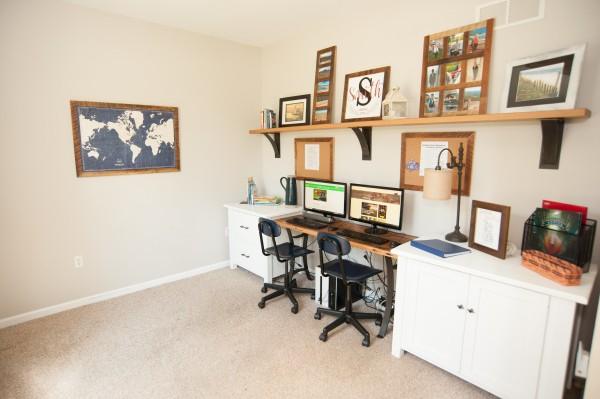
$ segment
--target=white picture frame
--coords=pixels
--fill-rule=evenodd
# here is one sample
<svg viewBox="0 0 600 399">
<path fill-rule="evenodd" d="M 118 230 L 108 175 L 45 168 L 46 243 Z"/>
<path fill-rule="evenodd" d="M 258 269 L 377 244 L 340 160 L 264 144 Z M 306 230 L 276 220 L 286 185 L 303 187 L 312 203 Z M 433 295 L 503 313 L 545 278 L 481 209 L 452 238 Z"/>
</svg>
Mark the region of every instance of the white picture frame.
<svg viewBox="0 0 600 399">
<path fill-rule="evenodd" d="M 342 116 L 342 122 L 373 120 L 378 120 L 382 119 L 382 105 L 384 97 L 388 90 L 390 70 L 389 66 L 358 72 L 345 75 Z"/>
<path fill-rule="evenodd" d="M 509 63 L 506 70 L 505 85 L 502 98 L 501 112 L 520 112 L 565 109 L 574 109 L 579 85 L 582 65 L 586 44 L 582 44 L 538 55 L 515 60 Z M 519 80 L 522 76 L 529 86 L 534 86 L 538 84 L 543 86 L 546 93 L 539 93 L 540 98 L 527 98 L 534 96 L 527 93 Z M 533 80 L 535 75 L 539 75 L 537 79 Z M 526 78 L 528 73 L 532 78 Z"/>
</svg>

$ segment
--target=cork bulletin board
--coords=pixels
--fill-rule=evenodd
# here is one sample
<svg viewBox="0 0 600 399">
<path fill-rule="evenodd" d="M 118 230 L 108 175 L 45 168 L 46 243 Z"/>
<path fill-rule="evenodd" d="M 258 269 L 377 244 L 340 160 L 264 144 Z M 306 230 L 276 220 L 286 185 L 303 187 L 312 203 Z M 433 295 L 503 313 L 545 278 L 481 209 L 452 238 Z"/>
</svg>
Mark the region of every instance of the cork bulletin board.
<svg viewBox="0 0 600 399">
<path fill-rule="evenodd" d="M 334 138 L 331 137 L 327 138 L 295 138 L 295 174 L 297 179 L 306 179 L 333 180 Z"/>
<path fill-rule="evenodd" d="M 463 162 L 465 166 L 463 173 L 462 195 L 466 196 L 470 195 L 471 174 L 472 170 L 475 132 L 437 132 L 433 133 L 402 133 L 401 154 L 400 187 L 407 190 L 423 191 L 424 168 L 434 168 L 437 163 L 437 156 L 442 149 L 448 147 L 458 159 L 458 148 L 462 141 L 464 149 L 464 157 Z M 458 178 L 457 169 L 453 168 L 453 176 L 452 193 L 457 195 Z M 446 164 L 450 159 L 450 154 L 445 150 L 440 161 L 441 168 L 446 168 Z"/>
</svg>

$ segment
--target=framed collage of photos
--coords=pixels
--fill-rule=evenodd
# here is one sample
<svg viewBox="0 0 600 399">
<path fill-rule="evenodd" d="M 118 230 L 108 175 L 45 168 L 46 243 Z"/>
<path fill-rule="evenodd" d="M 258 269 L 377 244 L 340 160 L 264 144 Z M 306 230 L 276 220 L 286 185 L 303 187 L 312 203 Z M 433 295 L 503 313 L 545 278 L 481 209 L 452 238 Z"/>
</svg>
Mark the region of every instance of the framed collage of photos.
<svg viewBox="0 0 600 399">
<path fill-rule="evenodd" d="M 331 123 L 332 115 L 332 104 L 335 85 L 335 68 L 336 46 L 332 46 L 318 51 L 317 54 L 315 74 L 315 82 L 314 89 L 312 123 L 316 124 Z"/>
<path fill-rule="evenodd" d="M 487 102 L 488 79 L 491 57 L 492 39 L 494 18 L 484 21 L 431 35 L 424 37 L 420 108 L 419 117 L 426 117 L 477 114 L 486 114 Z"/>
</svg>

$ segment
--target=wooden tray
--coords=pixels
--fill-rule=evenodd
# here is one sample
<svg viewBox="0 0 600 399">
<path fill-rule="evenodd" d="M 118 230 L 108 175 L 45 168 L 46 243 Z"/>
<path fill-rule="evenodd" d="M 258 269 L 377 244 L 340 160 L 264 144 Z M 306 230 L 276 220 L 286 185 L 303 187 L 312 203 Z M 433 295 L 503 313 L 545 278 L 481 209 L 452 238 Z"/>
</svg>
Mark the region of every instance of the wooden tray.
<svg viewBox="0 0 600 399">
<path fill-rule="evenodd" d="M 527 250 L 522 252 L 522 265 L 527 268 L 537 273 L 562 285 L 571 286 L 580 285 L 582 272 L 581 268 L 569 262 L 536 250 Z"/>
</svg>

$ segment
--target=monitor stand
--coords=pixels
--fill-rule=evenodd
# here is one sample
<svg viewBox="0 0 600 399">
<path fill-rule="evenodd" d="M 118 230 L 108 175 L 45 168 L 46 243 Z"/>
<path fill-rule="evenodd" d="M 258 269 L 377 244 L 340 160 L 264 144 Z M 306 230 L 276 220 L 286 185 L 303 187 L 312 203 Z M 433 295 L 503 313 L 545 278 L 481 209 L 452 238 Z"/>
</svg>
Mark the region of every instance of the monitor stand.
<svg viewBox="0 0 600 399">
<path fill-rule="evenodd" d="M 314 220 L 320 222 L 330 224 L 334 221 L 333 217 L 319 214 L 311 212 L 304 211 L 302 216 L 308 219 Z"/>
<path fill-rule="evenodd" d="M 372 227 L 370 227 L 364 230 L 365 233 L 375 235 L 381 235 L 387 233 L 387 230 L 385 229 L 380 228 L 376 225 L 372 225 Z"/>
</svg>

